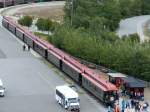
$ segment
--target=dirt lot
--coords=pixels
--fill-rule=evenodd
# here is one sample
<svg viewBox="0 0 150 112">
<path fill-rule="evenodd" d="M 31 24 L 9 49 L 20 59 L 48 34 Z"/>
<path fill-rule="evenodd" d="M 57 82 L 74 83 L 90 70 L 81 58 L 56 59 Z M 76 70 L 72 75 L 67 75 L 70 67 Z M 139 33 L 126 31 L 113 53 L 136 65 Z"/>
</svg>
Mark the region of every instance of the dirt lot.
<svg viewBox="0 0 150 112">
<path fill-rule="evenodd" d="M 63 6 L 50 6 L 52 7 L 44 6 L 40 6 L 36 7 L 26 8 L 21 9 L 14 14 L 14 16 L 23 15 L 28 15 L 36 17 L 49 18 L 59 21 L 62 21 L 63 19 L 64 12 L 63 11 Z"/>
<path fill-rule="evenodd" d="M 13 18 L 17 18 L 19 17 L 20 19 L 20 15 L 30 15 L 36 17 L 48 18 L 53 19 L 57 21 L 61 21 L 63 20 L 64 12 L 63 10 L 65 3 L 64 1 L 51 1 L 53 2 L 48 2 L 34 3 L 19 5 L 8 7 L 0 10 L 1 15 L 8 16 Z"/>
</svg>

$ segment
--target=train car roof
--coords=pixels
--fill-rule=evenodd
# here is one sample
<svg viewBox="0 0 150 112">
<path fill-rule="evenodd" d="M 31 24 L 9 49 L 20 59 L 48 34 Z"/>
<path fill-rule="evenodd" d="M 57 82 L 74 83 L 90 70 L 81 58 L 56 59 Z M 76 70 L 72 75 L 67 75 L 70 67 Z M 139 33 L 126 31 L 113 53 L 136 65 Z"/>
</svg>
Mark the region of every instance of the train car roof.
<svg viewBox="0 0 150 112">
<path fill-rule="evenodd" d="M 69 56 L 67 57 L 65 57 L 64 60 L 65 60 L 71 64 L 75 67 L 78 68 L 82 73 L 83 65 L 71 57 Z"/>
<path fill-rule="evenodd" d="M 85 75 L 86 74 L 93 79 L 106 88 L 107 88 L 107 91 L 118 90 L 116 86 L 105 79 L 104 78 L 100 78 L 98 74 L 96 74 L 91 70 L 87 68 L 85 71 Z"/>
<path fill-rule="evenodd" d="M 92 83 L 97 87 L 103 90 L 103 91 L 107 91 L 107 89 L 96 81 L 90 77 L 86 74 L 83 73 L 82 76 L 86 78 L 86 79 Z"/>
<path fill-rule="evenodd" d="M 144 82 L 144 81 L 137 79 L 129 76 L 127 77 L 120 78 L 127 84 L 128 87 L 133 88 L 145 88 L 146 86 Z"/>
<path fill-rule="evenodd" d="M 106 81 L 107 85 L 108 83 L 109 88 L 103 85 L 97 81 L 90 77 L 86 74 L 83 74 L 81 75 L 87 79 L 97 87 L 104 91 L 117 91 L 119 89 L 115 88 L 117 87 L 112 84 L 108 82 L 110 81 Z"/>
<path fill-rule="evenodd" d="M 121 73 L 106 73 L 111 77 L 116 78 L 127 77 L 127 76 Z"/>
</svg>

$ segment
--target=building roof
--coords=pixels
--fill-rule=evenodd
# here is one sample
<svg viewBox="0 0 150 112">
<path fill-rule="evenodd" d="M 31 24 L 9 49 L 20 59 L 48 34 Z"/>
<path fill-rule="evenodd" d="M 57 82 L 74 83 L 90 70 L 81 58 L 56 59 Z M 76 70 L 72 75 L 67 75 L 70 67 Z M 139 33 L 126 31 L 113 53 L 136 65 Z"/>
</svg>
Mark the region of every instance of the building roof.
<svg viewBox="0 0 150 112">
<path fill-rule="evenodd" d="M 87 71 L 86 73 L 83 74 L 82 72 L 82 76 L 83 76 L 96 86 L 100 88 L 101 90 L 106 91 L 117 91 L 118 90 L 116 86 L 108 81 L 99 77 L 96 75 L 94 75 L 90 73 L 88 75 Z"/>
<path fill-rule="evenodd" d="M 121 79 L 126 83 L 128 87 L 133 88 L 145 88 L 146 87 L 144 81 L 131 77 L 122 77 Z"/>
<path fill-rule="evenodd" d="M 107 73 L 110 77 L 117 78 L 118 78 L 121 77 L 119 78 L 123 77 L 127 77 L 127 76 L 121 73 Z"/>
<path fill-rule="evenodd" d="M 66 98 L 78 98 L 78 93 L 76 92 L 72 89 L 66 85 L 61 85 L 63 86 L 57 86 L 56 89 L 57 90 L 63 94 Z"/>
</svg>

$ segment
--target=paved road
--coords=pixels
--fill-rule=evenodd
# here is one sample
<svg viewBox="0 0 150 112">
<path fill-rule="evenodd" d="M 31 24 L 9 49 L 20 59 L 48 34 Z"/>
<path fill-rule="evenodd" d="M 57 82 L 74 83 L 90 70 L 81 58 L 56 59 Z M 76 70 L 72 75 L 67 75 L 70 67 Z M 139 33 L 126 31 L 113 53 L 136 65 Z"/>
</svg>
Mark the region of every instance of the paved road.
<svg viewBox="0 0 150 112">
<path fill-rule="evenodd" d="M 0 112 L 65 112 L 56 102 L 54 98 L 54 94 L 55 86 L 68 83 L 73 83 L 70 79 L 58 70 L 53 66 L 42 59 L 39 55 L 32 51 L 30 52 L 26 51 L 22 51 L 22 45 L 14 36 L 14 35 L 9 32 L 5 29 L 0 26 L 0 79 L 1 77 L 6 88 L 6 94 L 4 98 L 0 98 Z M 104 107 L 93 98 L 85 92 L 85 91 L 78 87 L 79 92 L 80 90 L 81 106 L 81 112 L 105 112 L 106 110 Z"/>
<path fill-rule="evenodd" d="M 140 40 L 143 41 L 145 40 L 143 35 L 141 35 L 141 32 L 143 32 L 142 29 L 142 24 L 141 23 L 145 22 L 150 19 L 150 15 L 147 15 L 143 16 L 138 16 L 125 19 L 120 22 L 120 26 L 118 30 L 117 29 L 117 33 L 119 36 L 120 37 L 124 35 L 127 35 L 137 33 L 137 32 L 140 33 Z"/>
</svg>

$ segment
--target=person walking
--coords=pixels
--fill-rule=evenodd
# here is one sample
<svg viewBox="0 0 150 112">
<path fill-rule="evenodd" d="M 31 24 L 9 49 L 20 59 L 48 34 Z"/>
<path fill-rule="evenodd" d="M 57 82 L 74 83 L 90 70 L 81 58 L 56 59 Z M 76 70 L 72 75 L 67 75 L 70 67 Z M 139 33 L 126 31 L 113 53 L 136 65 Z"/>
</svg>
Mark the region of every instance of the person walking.
<svg viewBox="0 0 150 112">
<path fill-rule="evenodd" d="M 114 107 L 114 112 L 120 112 L 119 106 L 117 102 Z"/>
<path fill-rule="evenodd" d="M 30 45 L 28 45 L 28 51 L 30 51 Z"/>
<path fill-rule="evenodd" d="M 131 107 L 134 108 L 135 106 L 135 100 L 133 99 L 131 99 Z"/>
<path fill-rule="evenodd" d="M 126 107 L 126 103 L 124 99 L 122 101 L 122 110 L 121 108 L 122 112 L 124 112 Z"/>
<path fill-rule="evenodd" d="M 126 107 L 124 112 L 130 112 L 130 110 L 128 106 Z"/>
<path fill-rule="evenodd" d="M 135 105 L 135 112 L 139 112 L 139 102 L 136 102 Z"/>
<path fill-rule="evenodd" d="M 108 112 L 113 112 L 113 110 L 109 104 L 108 108 Z"/>
<path fill-rule="evenodd" d="M 26 47 L 24 43 L 23 47 L 23 51 L 25 51 Z"/>
<path fill-rule="evenodd" d="M 149 106 L 147 102 L 146 101 L 143 105 L 143 110 L 144 112 L 148 112 L 147 107 L 148 109 L 148 105 Z"/>
</svg>

